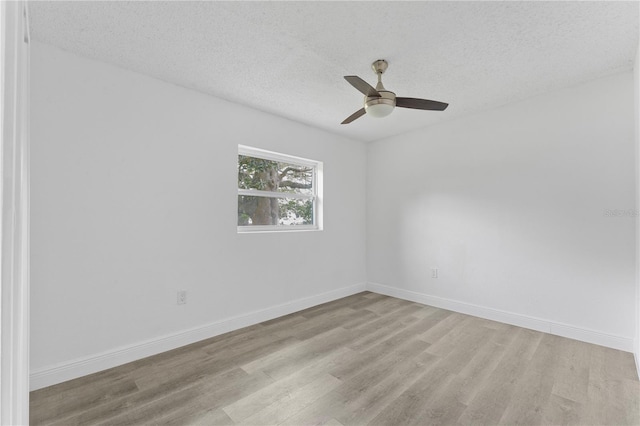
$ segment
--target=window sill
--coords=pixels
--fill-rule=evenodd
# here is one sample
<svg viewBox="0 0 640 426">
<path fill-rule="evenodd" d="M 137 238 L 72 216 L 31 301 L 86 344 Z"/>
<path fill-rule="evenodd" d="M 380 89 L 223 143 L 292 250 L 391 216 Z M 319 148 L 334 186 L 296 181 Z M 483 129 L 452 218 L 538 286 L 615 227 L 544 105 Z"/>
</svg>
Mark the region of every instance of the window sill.
<svg viewBox="0 0 640 426">
<path fill-rule="evenodd" d="M 317 226 L 306 226 L 300 225 L 302 226 L 237 226 L 237 234 L 267 233 L 279 233 L 298 232 L 321 231 L 323 230 Z"/>
</svg>

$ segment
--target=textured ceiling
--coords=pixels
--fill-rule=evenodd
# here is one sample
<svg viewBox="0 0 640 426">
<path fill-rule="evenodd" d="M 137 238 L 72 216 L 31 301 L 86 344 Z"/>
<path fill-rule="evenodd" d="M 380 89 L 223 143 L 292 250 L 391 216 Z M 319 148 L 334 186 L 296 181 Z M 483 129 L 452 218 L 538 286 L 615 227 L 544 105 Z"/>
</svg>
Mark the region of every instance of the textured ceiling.
<svg viewBox="0 0 640 426">
<path fill-rule="evenodd" d="M 360 140 L 371 141 L 571 85 L 631 68 L 638 41 L 639 2 L 242 2 L 30 2 L 32 39 L 89 57 Z M 365 116 L 347 126 L 338 123 L 362 106 L 362 96 L 341 77 L 356 74 L 373 84 L 376 80 L 369 64 L 380 57 L 388 60 L 389 68 L 383 78 L 386 87 L 401 96 L 426 98 L 451 103 L 445 112 L 418 111 L 398 108 L 383 120 Z"/>
</svg>

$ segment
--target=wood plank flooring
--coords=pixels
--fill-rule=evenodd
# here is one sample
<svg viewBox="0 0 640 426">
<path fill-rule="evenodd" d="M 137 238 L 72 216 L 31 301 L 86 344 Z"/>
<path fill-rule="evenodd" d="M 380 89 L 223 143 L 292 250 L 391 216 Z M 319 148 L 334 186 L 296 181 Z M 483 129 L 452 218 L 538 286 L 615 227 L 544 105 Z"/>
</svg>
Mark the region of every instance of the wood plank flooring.
<svg viewBox="0 0 640 426">
<path fill-rule="evenodd" d="M 103 425 L 165 424 L 170 425 L 437 425 L 554 424 L 640 425 L 640 387 L 632 354 L 376 294 L 365 292 L 138 361 L 30 393 L 31 423 L 62 425 L 98 424 Z"/>
</svg>

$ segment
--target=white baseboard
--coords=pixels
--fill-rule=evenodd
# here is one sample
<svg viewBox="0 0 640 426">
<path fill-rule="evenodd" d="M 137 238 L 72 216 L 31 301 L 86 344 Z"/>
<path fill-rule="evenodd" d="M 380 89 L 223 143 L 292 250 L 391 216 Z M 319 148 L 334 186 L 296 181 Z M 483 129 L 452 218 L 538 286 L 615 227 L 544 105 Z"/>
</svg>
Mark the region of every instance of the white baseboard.
<svg viewBox="0 0 640 426">
<path fill-rule="evenodd" d="M 634 343 L 633 339 L 609 334 L 543 319 L 491 308 L 425 294 L 380 284 L 368 282 L 365 288 L 369 291 L 419 303 L 487 319 L 548 333 L 616 349 L 628 352 L 634 352 Z M 636 364 L 638 359 L 636 354 Z"/>
<path fill-rule="evenodd" d="M 249 313 L 236 316 L 198 327 L 167 335 L 66 362 L 32 371 L 30 375 L 30 390 L 34 390 L 49 386 L 120 365 L 193 343 L 225 333 L 272 319 L 357 293 L 365 291 L 365 284 L 361 283 L 317 295 L 296 300 Z"/>
</svg>

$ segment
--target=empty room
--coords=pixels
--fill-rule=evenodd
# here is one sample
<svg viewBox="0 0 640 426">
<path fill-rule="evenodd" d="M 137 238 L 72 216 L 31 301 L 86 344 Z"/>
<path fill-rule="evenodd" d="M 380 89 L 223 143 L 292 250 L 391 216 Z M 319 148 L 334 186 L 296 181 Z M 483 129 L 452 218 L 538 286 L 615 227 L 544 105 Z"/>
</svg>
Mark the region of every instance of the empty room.
<svg viewBox="0 0 640 426">
<path fill-rule="evenodd" d="M 2 261 L 2 424 L 65 425 L 471 425 L 640 425 L 639 148 L 639 2 L 471 2 L 17 1 L 2 3 L 3 112 Z"/>
</svg>

